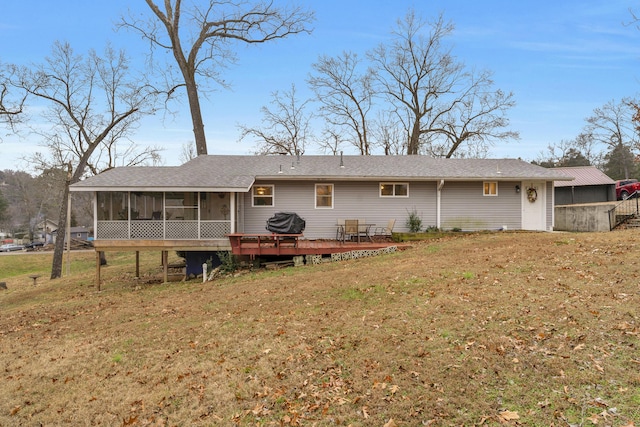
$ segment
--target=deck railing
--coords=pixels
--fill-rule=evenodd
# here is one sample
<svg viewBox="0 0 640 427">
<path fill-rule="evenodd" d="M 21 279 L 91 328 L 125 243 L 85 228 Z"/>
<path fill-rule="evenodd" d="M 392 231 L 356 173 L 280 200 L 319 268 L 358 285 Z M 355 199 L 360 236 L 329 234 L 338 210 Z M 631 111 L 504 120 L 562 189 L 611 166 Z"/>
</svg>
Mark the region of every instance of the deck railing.
<svg viewBox="0 0 640 427">
<path fill-rule="evenodd" d="M 226 239 L 227 235 L 231 233 L 231 221 L 227 220 L 129 220 L 100 220 L 97 222 L 96 239 L 149 240 L 188 240 L 211 239 Z"/>
<path fill-rule="evenodd" d="M 610 231 L 632 218 L 640 216 L 640 207 L 639 203 L 638 192 L 635 192 L 628 198 L 619 202 L 616 206 L 609 210 L 609 215 Z"/>
</svg>

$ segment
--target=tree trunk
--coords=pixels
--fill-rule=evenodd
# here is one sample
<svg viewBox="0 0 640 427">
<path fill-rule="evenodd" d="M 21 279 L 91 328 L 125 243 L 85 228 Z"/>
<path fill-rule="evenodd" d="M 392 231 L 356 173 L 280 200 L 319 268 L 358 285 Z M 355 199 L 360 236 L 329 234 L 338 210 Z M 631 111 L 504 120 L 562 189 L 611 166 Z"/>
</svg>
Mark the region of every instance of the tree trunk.
<svg viewBox="0 0 640 427">
<path fill-rule="evenodd" d="M 420 123 L 417 119 L 414 123 L 409 142 L 407 149 L 407 155 L 415 155 L 419 154 L 419 142 L 421 133 L 420 130 Z"/>
<path fill-rule="evenodd" d="M 54 248 L 51 276 L 50 278 L 54 279 L 62 277 L 64 249 L 65 247 L 66 231 L 68 199 L 70 197 L 69 188 L 70 183 L 68 180 L 65 184 L 64 192 L 60 209 L 57 232 L 56 241 Z"/>
<path fill-rule="evenodd" d="M 204 126 L 198 93 L 197 86 L 195 79 L 185 78 L 185 83 L 187 91 L 188 99 L 192 121 L 197 154 L 199 156 L 208 154 Z"/>
</svg>

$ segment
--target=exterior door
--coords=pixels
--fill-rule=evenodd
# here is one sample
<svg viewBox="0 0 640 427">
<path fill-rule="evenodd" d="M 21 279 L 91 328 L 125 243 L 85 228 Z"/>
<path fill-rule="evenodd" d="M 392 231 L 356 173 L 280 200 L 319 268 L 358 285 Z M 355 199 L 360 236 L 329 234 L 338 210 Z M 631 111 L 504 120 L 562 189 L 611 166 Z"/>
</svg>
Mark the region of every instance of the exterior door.
<svg viewBox="0 0 640 427">
<path fill-rule="evenodd" d="M 523 181 L 521 186 L 522 226 L 522 230 L 529 230 L 546 231 L 546 182 L 542 181 Z"/>
</svg>

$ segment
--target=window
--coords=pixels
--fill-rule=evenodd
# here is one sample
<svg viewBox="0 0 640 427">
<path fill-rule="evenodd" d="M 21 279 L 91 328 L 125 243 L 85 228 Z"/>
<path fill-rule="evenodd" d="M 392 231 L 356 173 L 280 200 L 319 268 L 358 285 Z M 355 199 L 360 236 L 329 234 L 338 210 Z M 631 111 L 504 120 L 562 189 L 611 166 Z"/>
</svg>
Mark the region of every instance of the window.
<svg viewBox="0 0 640 427">
<path fill-rule="evenodd" d="M 252 207 L 261 207 L 274 206 L 274 185 L 259 185 L 253 187 L 252 194 Z"/>
<path fill-rule="evenodd" d="M 380 183 L 380 197 L 408 197 L 409 187 L 409 183 Z"/>
<path fill-rule="evenodd" d="M 315 208 L 333 208 L 333 184 L 315 184 Z"/>
<path fill-rule="evenodd" d="M 498 186 L 497 182 L 493 181 L 495 182 L 484 182 L 483 185 L 483 195 L 486 196 L 497 196 L 498 192 Z"/>
</svg>

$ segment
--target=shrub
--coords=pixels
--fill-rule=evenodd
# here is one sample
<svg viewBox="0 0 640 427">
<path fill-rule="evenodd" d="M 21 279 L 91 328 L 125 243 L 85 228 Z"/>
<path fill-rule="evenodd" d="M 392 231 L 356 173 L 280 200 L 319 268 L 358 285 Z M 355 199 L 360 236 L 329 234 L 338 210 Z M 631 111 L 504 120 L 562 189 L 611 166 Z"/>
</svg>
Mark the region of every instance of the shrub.
<svg viewBox="0 0 640 427">
<path fill-rule="evenodd" d="M 232 273 L 239 269 L 239 264 L 238 260 L 235 255 L 230 252 L 226 251 L 217 252 L 218 257 L 221 263 L 220 266 L 220 271 L 224 273 Z"/>
<path fill-rule="evenodd" d="M 406 222 L 406 226 L 409 228 L 410 232 L 416 233 L 421 231 L 422 227 L 422 220 L 420 216 L 418 214 L 415 208 L 413 210 L 409 212 L 407 209 L 407 211 L 409 215 Z"/>
</svg>

